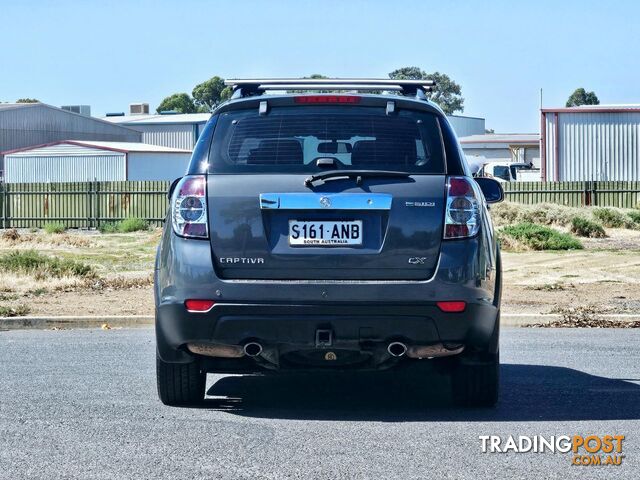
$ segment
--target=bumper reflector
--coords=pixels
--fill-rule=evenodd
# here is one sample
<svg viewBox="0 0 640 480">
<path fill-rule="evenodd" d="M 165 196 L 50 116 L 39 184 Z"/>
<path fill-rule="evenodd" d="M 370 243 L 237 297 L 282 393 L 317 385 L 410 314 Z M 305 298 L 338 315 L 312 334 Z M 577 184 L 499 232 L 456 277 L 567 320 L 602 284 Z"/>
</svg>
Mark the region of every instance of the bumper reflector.
<svg viewBox="0 0 640 480">
<path fill-rule="evenodd" d="M 185 301 L 185 306 L 189 312 L 206 312 L 210 310 L 214 306 L 215 302 L 212 300 L 190 299 Z"/>
<path fill-rule="evenodd" d="M 442 301 L 437 303 L 437 305 L 440 310 L 447 313 L 456 313 L 463 312 L 466 307 L 466 302 L 462 301 Z"/>
</svg>

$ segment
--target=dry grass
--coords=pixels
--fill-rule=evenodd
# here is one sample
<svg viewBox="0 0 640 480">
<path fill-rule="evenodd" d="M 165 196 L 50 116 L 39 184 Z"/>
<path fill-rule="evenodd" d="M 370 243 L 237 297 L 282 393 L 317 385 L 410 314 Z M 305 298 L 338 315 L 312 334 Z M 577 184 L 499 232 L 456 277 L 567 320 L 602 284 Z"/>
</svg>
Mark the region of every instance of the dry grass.
<svg viewBox="0 0 640 480">
<path fill-rule="evenodd" d="M 519 223 L 531 223 L 569 227 L 576 218 L 584 219 L 598 224 L 602 224 L 606 227 L 621 228 L 636 228 L 640 227 L 633 219 L 638 211 L 630 209 L 592 207 L 576 208 L 556 204 L 542 203 L 534 205 L 528 205 L 509 202 L 504 202 L 491 207 L 492 220 L 496 226 L 501 226 Z"/>
<path fill-rule="evenodd" d="M 493 221 L 496 226 L 501 226 L 519 223 L 533 223 L 545 225 L 568 226 L 574 217 L 579 216 L 584 216 L 584 209 L 581 209 L 553 204 L 543 203 L 535 205 L 527 205 L 510 202 L 504 202 L 491 207 L 491 216 Z"/>
<path fill-rule="evenodd" d="M 9 317 L 24 316 L 30 314 L 30 307 L 24 304 L 19 304 L 14 306 L 6 306 L 0 305 L 0 317 Z"/>
<path fill-rule="evenodd" d="M 55 247 L 90 247 L 94 244 L 85 235 L 68 233 L 60 234 L 46 234 L 38 232 L 32 233 L 20 233 L 16 228 L 4 230 L 0 236 L 0 247 L 9 246 L 7 247 L 36 248 L 44 246 Z"/>
<path fill-rule="evenodd" d="M 44 279 L 23 273 L 12 273 L 3 271 L 0 277 L 0 292 L 24 295 L 34 291 L 44 291 L 48 292 L 59 291 L 67 291 L 81 287 L 87 284 L 85 280 L 77 277 L 65 276 L 57 278 L 53 277 Z"/>
<path fill-rule="evenodd" d="M 66 292 L 103 292 L 122 291 L 134 289 L 148 289 L 153 283 L 152 273 L 156 247 L 162 231 L 158 229 L 145 232 L 103 235 L 97 232 L 78 231 L 59 234 L 47 234 L 41 231 L 34 231 L 10 229 L 0 232 L 0 259 L 6 260 L 0 267 L 0 295 L 11 296 L 13 308 L 21 298 L 38 299 L 45 294 L 58 294 Z M 90 275 L 77 275 L 78 269 L 68 273 L 61 271 L 58 267 L 76 265 L 90 267 Z M 47 265 L 41 264 L 43 259 L 47 260 Z"/>
</svg>

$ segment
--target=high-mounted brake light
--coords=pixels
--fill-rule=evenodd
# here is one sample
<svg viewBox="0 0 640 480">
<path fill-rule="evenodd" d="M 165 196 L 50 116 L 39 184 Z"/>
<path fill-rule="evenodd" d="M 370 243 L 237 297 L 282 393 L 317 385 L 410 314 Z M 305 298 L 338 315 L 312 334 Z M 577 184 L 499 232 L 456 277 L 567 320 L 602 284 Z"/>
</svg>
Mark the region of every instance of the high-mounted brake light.
<svg viewBox="0 0 640 480">
<path fill-rule="evenodd" d="M 189 312 L 208 312 L 216 303 L 212 300 L 190 299 L 185 301 L 185 306 Z"/>
<path fill-rule="evenodd" d="M 295 103 L 304 104 L 355 104 L 360 103 L 361 97 L 357 96 L 349 95 L 307 95 L 303 96 L 298 96 L 294 97 Z"/>
<path fill-rule="evenodd" d="M 171 217 L 173 229 L 176 234 L 184 237 L 197 238 L 208 238 L 207 212 L 206 193 L 206 176 L 200 175 L 195 175 L 183 177 L 176 186 L 172 195 L 171 204 Z"/>
<path fill-rule="evenodd" d="M 447 199 L 445 219 L 445 226 L 443 238 L 448 239 L 471 237 L 477 234 L 479 229 L 479 205 L 478 198 L 480 198 L 477 192 L 472 179 L 465 177 L 453 177 L 448 177 L 447 192 Z"/>
</svg>

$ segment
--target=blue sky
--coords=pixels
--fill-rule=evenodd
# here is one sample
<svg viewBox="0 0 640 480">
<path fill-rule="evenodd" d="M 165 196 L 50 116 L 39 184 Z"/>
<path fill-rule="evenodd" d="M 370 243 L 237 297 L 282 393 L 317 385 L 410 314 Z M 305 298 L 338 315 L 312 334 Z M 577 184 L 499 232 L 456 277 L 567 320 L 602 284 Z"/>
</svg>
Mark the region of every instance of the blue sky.
<svg viewBox="0 0 640 480">
<path fill-rule="evenodd" d="M 414 65 L 446 73 L 462 85 L 466 115 L 486 117 L 488 127 L 500 132 L 537 132 L 539 123 L 539 88 L 544 88 L 544 107 L 562 106 L 571 92 L 579 85 L 596 92 L 602 103 L 640 103 L 640 27 L 640 2 L 630 1 L 490 1 L 308 1 L 163 1 L 0 1 L 0 101 L 10 101 L 27 96 L 52 104 L 90 104 L 94 115 L 126 110 L 130 102 L 145 101 L 154 109 L 163 97 L 174 92 L 191 92 L 194 85 L 216 74 L 225 77 L 330 75 L 384 77 L 396 67 Z"/>
</svg>

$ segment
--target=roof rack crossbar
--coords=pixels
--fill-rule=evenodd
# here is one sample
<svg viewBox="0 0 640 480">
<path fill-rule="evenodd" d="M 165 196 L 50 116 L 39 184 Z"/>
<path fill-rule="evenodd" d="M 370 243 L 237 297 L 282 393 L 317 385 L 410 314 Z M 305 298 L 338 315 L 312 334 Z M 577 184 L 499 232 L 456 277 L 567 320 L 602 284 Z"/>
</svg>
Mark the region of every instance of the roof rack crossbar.
<svg viewBox="0 0 640 480">
<path fill-rule="evenodd" d="M 409 80 L 354 78 L 333 78 L 329 79 L 299 78 L 271 78 L 269 79 L 229 79 L 224 81 L 225 85 L 232 86 L 234 91 L 234 98 L 256 95 L 260 95 L 267 90 L 342 90 L 371 91 L 388 90 L 399 91 L 405 95 L 419 96 L 423 98 L 418 92 L 423 94 L 432 90 L 436 83 L 431 80 Z"/>
</svg>

